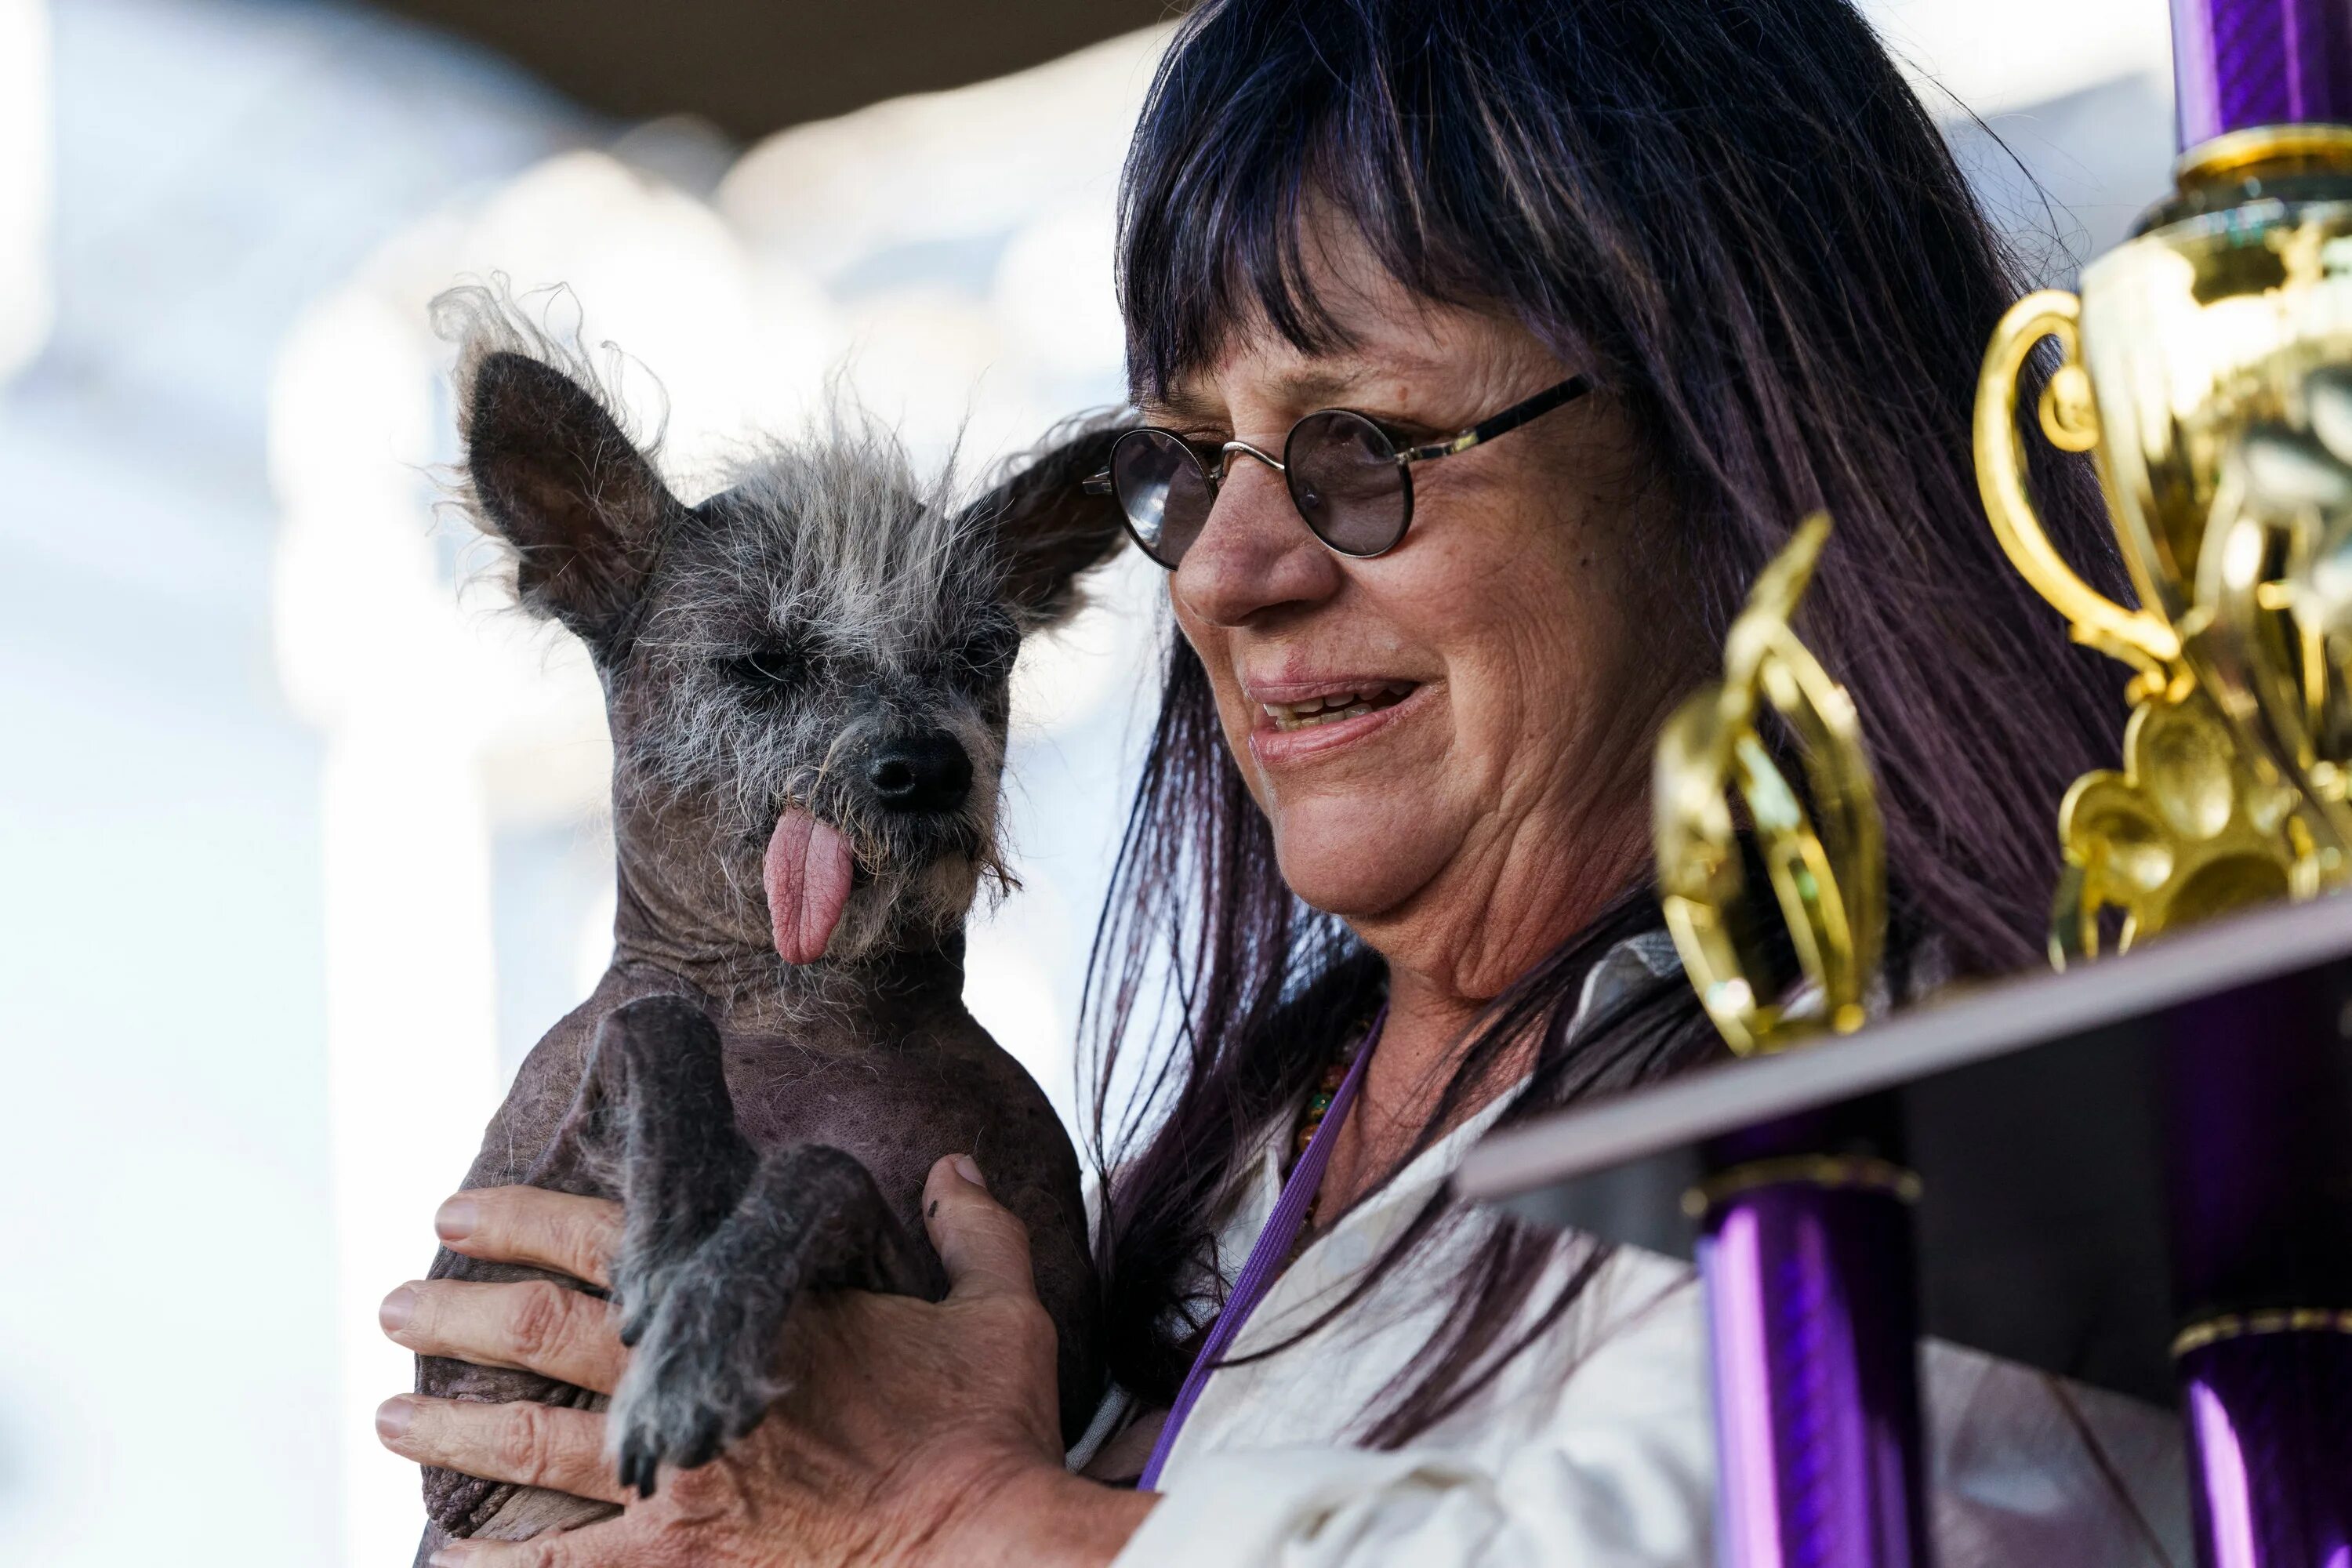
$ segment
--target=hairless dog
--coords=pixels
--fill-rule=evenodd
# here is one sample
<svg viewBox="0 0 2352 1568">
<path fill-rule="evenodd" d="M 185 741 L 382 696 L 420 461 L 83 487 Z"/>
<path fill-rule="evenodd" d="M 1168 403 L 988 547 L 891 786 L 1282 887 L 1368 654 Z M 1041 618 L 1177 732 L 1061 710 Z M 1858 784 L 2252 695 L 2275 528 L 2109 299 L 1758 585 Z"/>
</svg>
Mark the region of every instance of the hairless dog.
<svg viewBox="0 0 2352 1568">
<path fill-rule="evenodd" d="M 1004 881 L 997 844 L 1011 670 L 1023 637 L 1076 608 L 1078 576 L 1116 552 L 1124 533 L 1113 502 L 1084 494 L 1080 481 L 1105 463 L 1116 420 L 1073 425 L 967 506 L 919 484 L 894 438 L 842 416 L 805 440 L 765 442 L 740 460 L 726 489 L 695 507 L 673 496 L 583 353 L 535 328 L 496 290 L 466 287 L 436 302 L 440 325 L 462 343 L 458 384 L 467 505 L 487 535 L 503 542 L 521 606 L 559 622 L 586 643 L 602 680 L 614 749 L 612 808 L 619 880 L 614 956 L 593 994 L 549 1032 L 524 1063 L 464 1184 L 520 1184 L 620 1199 L 626 1217 L 611 1289 L 631 1361 L 611 1404 L 611 1451 L 623 1484 L 650 1493 L 663 1467 L 700 1466 L 756 1425 L 777 1397 L 777 1334 L 802 1292 L 847 1287 L 939 1298 L 945 1282 L 917 1212 L 928 1168 L 944 1153 L 971 1151 L 1031 1235 L 1038 1290 L 1057 1328 L 1064 1428 L 1075 1436 L 1099 1393 L 1093 1283 L 1076 1155 L 1045 1096 L 962 1006 L 962 923 L 983 881 Z M 611 1514 L 611 1506 L 428 1469 L 424 1557 L 452 1537 L 517 1539 Z M 421 1358 L 418 1389 L 439 1396 L 595 1406 L 600 1397 L 534 1374 Z M 483 1281 L 553 1278 L 526 1268 L 480 1263 L 442 1250 L 431 1275 Z"/>
</svg>

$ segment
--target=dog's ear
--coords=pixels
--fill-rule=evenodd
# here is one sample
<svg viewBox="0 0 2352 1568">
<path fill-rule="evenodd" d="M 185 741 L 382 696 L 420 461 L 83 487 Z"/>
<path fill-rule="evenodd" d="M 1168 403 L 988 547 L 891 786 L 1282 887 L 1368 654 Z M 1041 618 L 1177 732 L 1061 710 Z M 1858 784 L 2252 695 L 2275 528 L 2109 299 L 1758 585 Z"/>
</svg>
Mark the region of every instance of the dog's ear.
<svg viewBox="0 0 2352 1568">
<path fill-rule="evenodd" d="M 1111 443 L 1136 421 L 1132 413 L 1085 416 L 1056 427 L 1039 447 L 1007 466 L 1004 475 L 968 510 L 965 519 L 992 541 L 1003 562 L 1005 593 L 1026 632 L 1051 627 L 1067 619 L 1082 603 L 1076 581 L 1087 571 L 1108 561 L 1129 538 L 1121 511 L 1114 497 L 1089 489 L 1087 481 L 1108 469 Z"/>
<path fill-rule="evenodd" d="M 517 555 L 517 594 L 527 609 L 560 619 L 600 654 L 608 650 L 644 587 L 663 527 L 679 506 L 646 458 L 595 395 L 564 373 L 524 353 L 495 351 L 478 361 L 465 391 L 467 468 L 481 519 L 510 545 Z"/>
</svg>

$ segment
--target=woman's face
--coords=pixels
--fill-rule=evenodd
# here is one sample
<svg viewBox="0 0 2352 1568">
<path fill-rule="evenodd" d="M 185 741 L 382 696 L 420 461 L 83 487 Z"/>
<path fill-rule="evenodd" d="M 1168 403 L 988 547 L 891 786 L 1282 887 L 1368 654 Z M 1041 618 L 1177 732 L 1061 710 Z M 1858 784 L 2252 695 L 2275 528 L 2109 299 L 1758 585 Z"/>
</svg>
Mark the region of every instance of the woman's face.
<svg viewBox="0 0 2352 1568">
<path fill-rule="evenodd" d="M 1490 997 L 1586 920 L 1636 873 L 1646 855 L 1647 745 L 1667 701 L 1696 672 L 1664 610 L 1672 584 L 1645 579 L 1628 545 L 1644 535 L 1657 500 L 1640 484 L 1640 454 L 1612 400 L 1592 395 L 1478 448 L 1414 467 L 1412 525 L 1397 548 L 1369 561 L 1335 555 L 1306 529 L 1278 473 L 1243 456 L 1233 459 L 1207 524 L 1171 579 L 1174 612 L 1213 680 L 1225 737 L 1273 830 L 1283 876 L 1302 900 L 1346 920 L 1396 967 L 1422 974 L 1464 997 Z M 1211 441 L 1237 437 L 1277 454 L 1291 423 L 1320 407 L 1352 407 L 1418 439 L 1454 433 L 1572 374 L 1513 322 L 1420 301 L 1372 265 L 1366 252 L 1326 243 L 1318 286 L 1354 342 L 1348 351 L 1306 357 L 1270 331 L 1241 332 L 1215 364 L 1145 408 L 1151 420 Z"/>
</svg>

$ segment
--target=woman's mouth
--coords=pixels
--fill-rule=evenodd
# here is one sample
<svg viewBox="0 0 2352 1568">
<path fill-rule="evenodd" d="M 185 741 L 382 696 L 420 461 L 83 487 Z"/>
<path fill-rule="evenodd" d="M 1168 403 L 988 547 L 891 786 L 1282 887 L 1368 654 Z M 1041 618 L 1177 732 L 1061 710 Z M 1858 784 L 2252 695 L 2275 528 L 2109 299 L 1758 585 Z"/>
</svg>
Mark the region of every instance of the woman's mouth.
<svg viewBox="0 0 2352 1568">
<path fill-rule="evenodd" d="M 1265 702 L 1260 705 L 1276 731 L 1288 733 L 1361 718 L 1399 703 L 1416 688 L 1413 682 L 1393 681 L 1374 684 L 1357 690 L 1344 690 L 1289 702 Z"/>
</svg>

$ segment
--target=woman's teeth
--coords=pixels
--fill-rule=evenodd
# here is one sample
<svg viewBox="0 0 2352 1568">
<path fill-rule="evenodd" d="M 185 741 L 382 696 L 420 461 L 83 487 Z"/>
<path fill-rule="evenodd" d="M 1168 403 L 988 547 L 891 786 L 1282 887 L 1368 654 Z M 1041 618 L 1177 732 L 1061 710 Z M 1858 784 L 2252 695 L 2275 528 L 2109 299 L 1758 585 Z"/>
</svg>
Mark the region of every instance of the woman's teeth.
<svg viewBox="0 0 2352 1568">
<path fill-rule="evenodd" d="M 1360 717 L 1395 704 L 1414 689 L 1412 682 L 1389 682 L 1355 692 L 1342 692 L 1291 703 L 1265 703 L 1262 705 L 1278 731 L 1286 732 Z"/>
</svg>

